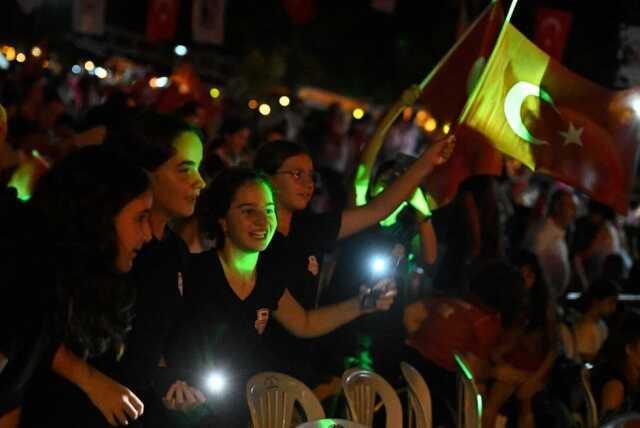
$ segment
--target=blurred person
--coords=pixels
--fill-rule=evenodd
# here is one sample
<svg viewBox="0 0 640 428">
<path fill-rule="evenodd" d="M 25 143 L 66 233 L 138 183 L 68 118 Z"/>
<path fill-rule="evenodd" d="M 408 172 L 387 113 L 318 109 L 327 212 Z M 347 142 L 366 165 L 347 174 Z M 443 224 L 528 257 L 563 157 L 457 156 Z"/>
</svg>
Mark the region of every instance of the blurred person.
<svg viewBox="0 0 640 428">
<path fill-rule="evenodd" d="M 495 260 L 479 264 L 471 277 L 468 293 L 460 298 L 441 296 L 427 297 L 408 306 L 405 310 L 404 321 L 408 336 L 405 360 L 415 367 L 427 379 L 432 390 L 438 391 L 438 400 L 434 402 L 434 424 L 451 423 L 451 412 L 455 407 L 457 392 L 456 376 L 457 368 L 453 353 L 460 353 L 469 363 L 476 382 L 481 383 L 490 379 L 497 379 L 506 382 L 524 382 L 526 373 L 503 363 L 497 363 L 492 360 L 492 353 L 500 342 L 504 331 L 520 316 L 525 299 L 524 281 L 521 273 L 513 266 L 503 261 Z"/>
<path fill-rule="evenodd" d="M 569 248 L 566 237 L 567 229 L 574 223 L 576 212 L 576 199 L 572 192 L 564 189 L 558 189 L 551 196 L 546 217 L 541 222 L 530 229 L 524 247 L 531 250 L 537 256 L 547 280 L 554 294 L 554 299 L 562 299 L 567 289 L 571 276 L 571 264 L 569 258 Z"/>
<path fill-rule="evenodd" d="M 558 338 L 556 327 L 555 305 L 540 266 L 535 255 L 525 250 L 520 250 L 511 255 L 511 261 L 520 271 L 523 277 L 526 290 L 527 310 L 505 334 L 504 340 L 493 352 L 493 359 L 509 365 L 528 374 L 524 382 L 511 382 L 496 380 L 490 387 L 483 413 L 483 426 L 494 427 L 498 413 L 510 397 L 515 397 L 518 403 L 518 427 L 536 427 L 533 405 L 533 397 L 542 390 L 546 384 L 557 355 L 556 345 Z"/>
<path fill-rule="evenodd" d="M 238 116 L 230 116 L 224 120 L 218 132 L 219 138 L 213 142 L 207 150 L 203 164 L 203 170 L 206 176 L 210 179 L 217 173 L 223 169 L 235 166 L 247 166 L 250 160 L 246 152 L 247 145 L 251 135 L 251 131 L 246 121 Z"/>
<path fill-rule="evenodd" d="M 619 329 L 613 332 L 603 350 L 603 362 L 595 368 L 592 378 L 593 391 L 597 401 L 600 424 L 604 424 L 617 416 L 630 412 L 640 412 L 640 328 L 640 315 L 634 311 L 630 311 L 623 314 L 623 321 Z"/>
<path fill-rule="evenodd" d="M 600 279 L 591 284 L 587 291 L 582 295 L 580 303 L 582 307 L 582 316 L 577 322 L 574 327 L 574 332 L 577 351 L 582 361 L 590 362 L 594 361 L 599 351 L 610 333 L 605 320 L 616 312 L 620 288 L 618 284 L 609 280 Z"/>
</svg>

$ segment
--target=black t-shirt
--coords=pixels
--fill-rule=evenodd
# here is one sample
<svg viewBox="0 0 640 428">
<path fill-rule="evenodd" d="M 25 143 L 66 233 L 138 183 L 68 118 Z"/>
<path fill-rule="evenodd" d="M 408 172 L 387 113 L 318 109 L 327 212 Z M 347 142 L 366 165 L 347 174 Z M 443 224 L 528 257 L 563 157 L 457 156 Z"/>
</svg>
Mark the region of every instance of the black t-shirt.
<svg viewBox="0 0 640 428">
<path fill-rule="evenodd" d="M 315 309 L 319 282 L 319 277 L 323 254 L 334 246 L 340 230 L 342 211 L 322 214 L 297 213 L 293 215 L 288 237 L 277 232 L 263 256 L 272 263 L 281 264 L 285 271 L 287 287 L 294 298 L 307 310 Z M 298 338 L 292 335 L 282 326 L 276 322 L 266 333 L 261 352 L 275 356 L 275 369 L 293 376 L 312 386 L 323 381 L 323 376 L 317 369 L 316 359 L 323 358 L 313 352 L 314 339 Z"/>
<path fill-rule="evenodd" d="M 321 214 L 295 213 L 292 218 L 288 236 L 284 236 L 280 232 L 276 232 L 270 244 L 263 254 L 265 258 L 276 263 L 281 263 L 286 266 L 288 287 L 294 298 L 306 309 L 312 309 L 315 305 L 321 263 L 323 254 L 332 248 L 337 239 L 341 223 L 342 211 Z"/>
<path fill-rule="evenodd" d="M 123 380 L 130 388 L 144 390 L 153 386 L 158 365 L 165 352 L 170 333 L 174 330 L 183 310 L 184 276 L 188 255 L 188 248 L 182 239 L 167 227 L 162 240 L 154 239 L 144 247 L 135 260 L 131 274 L 136 286 L 135 318 L 132 330 L 127 339 L 127 345 L 122 361 Z"/>
<path fill-rule="evenodd" d="M 244 391 L 244 382 L 250 376 L 269 367 L 269 360 L 258 352 L 257 348 L 264 335 L 272 326 L 273 318 L 272 312 L 276 309 L 286 287 L 280 275 L 282 270 L 260 258 L 257 265 L 256 282 L 251 294 L 243 300 L 237 296 L 227 281 L 221 262 L 215 249 L 203 253 L 190 255 L 189 269 L 185 273 L 185 315 L 179 331 L 172 342 L 172 349 L 169 355 L 169 365 L 173 367 L 183 367 L 194 370 L 197 379 L 202 379 L 211 369 L 220 370 L 228 376 L 234 385 Z"/>
</svg>

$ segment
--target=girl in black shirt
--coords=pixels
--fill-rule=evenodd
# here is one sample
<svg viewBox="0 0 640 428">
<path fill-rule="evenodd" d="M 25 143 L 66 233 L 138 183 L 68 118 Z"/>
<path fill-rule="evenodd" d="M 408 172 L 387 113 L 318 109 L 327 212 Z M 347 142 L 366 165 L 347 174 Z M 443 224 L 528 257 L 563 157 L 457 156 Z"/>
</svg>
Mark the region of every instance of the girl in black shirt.
<svg viewBox="0 0 640 428">
<path fill-rule="evenodd" d="M 268 367 L 267 356 L 255 352 L 263 334 L 270 326 L 270 318 L 275 318 L 292 334 L 299 337 L 313 337 L 325 334 L 367 312 L 389 309 L 396 291 L 386 281 L 379 285 L 386 288 L 372 309 L 362 309 L 359 296 L 337 304 L 307 312 L 288 291 L 285 266 L 259 257 L 269 244 L 277 228 L 276 208 L 271 188 L 266 178 L 250 170 L 231 169 L 221 172 L 202 196 L 200 224 L 205 232 L 217 242 L 215 248 L 193 256 L 185 280 L 186 319 L 168 363 L 185 364 L 196 369 L 196 378 L 203 378 L 213 370 L 222 371 L 231 381 L 223 399 L 211 400 L 215 422 L 221 426 L 221 419 L 236 427 L 246 414 L 244 403 L 244 386 L 249 376 Z"/>
<path fill-rule="evenodd" d="M 0 289 L 2 306 L 0 310 L 0 426 L 17 424 L 24 393 L 30 384 L 35 371 L 39 367 L 56 369 L 68 346 L 81 356 L 99 355 L 111 349 L 122 355 L 125 335 L 130 328 L 132 316 L 133 290 L 124 273 L 129 271 L 137 253 L 150 236 L 148 217 L 152 198 L 149 188 L 150 184 L 145 172 L 110 150 L 98 146 L 79 149 L 60 162 L 41 179 L 29 204 L 14 208 L 15 217 L 9 228 L 0 232 L 2 250 L 1 269 L 3 276 Z M 128 406 L 120 412 L 109 415 L 110 421 L 125 420 L 125 411 L 133 418 L 142 412 L 142 403 L 125 387 L 111 384 L 111 392 L 117 393 Z M 91 381 L 86 391 L 92 400 L 100 401 L 104 396 L 103 383 Z M 77 379 L 71 374 L 58 372 L 75 384 Z"/>
<path fill-rule="evenodd" d="M 256 155 L 254 167 L 268 175 L 275 191 L 278 222 L 277 230 L 272 243 L 265 252 L 265 256 L 278 262 L 285 262 L 290 293 L 306 310 L 316 307 L 320 266 L 323 254 L 334 245 L 337 240 L 347 237 L 375 224 L 389 215 L 396 207 L 409 198 L 419 184 L 434 168 L 448 159 L 454 147 L 453 136 L 435 143 L 382 193 L 364 205 L 342 211 L 319 214 L 311 214 L 305 211 L 315 189 L 313 161 L 307 151 L 300 145 L 287 141 L 273 141 L 262 146 Z M 269 334 L 268 341 L 276 352 L 281 351 L 277 358 L 287 362 L 280 368 L 298 377 L 313 387 L 323 381 L 314 374 L 318 371 L 309 365 L 313 358 L 309 342 L 297 340 L 281 328 L 276 328 Z M 299 349 L 297 356 L 284 351 L 289 348 Z"/>
</svg>

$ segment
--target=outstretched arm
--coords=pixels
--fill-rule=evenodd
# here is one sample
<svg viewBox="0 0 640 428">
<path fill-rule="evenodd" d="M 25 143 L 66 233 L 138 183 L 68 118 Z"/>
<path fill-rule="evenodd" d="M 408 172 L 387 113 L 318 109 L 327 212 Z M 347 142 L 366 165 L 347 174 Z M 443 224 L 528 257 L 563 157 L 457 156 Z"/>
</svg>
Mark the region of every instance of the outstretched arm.
<svg viewBox="0 0 640 428">
<path fill-rule="evenodd" d="M 273 315 L 289 332 L 298 337 L 310 338 L 324 335 L 364 314 L 380 310 L 388 310 L 392 304 L 397 292 L 392 282 L 384 281 L 375 286 L 382 287 L 383 291 L 377 300 L 375 308 L 365 309 L 361 307 L 361 296 L 357 296 L 339 303 L 314 310 L 306 311 L 286 289 L 280 300 L 278 308 Z"/>
<path fill-rule="evenodd" d="M 386 113 L 377 127 L 371 139 L 365 146 L 361 154 L 356 173 L 353 190 L 356 196 L 349 198 L 349 206 L 352 207 L 355 201 L 355 206 L 360 206 L 366 204 L 366 197 L 370 182 L 375 161 L 391 126 L 403 109 L 412 106 L 420 95 L 420 88 L 416 85 L 414 85 L 404 91 L 400 99 L 395 102 Z"/>
<path fill-rule="evenodd" d="M 432 144 L 408 169 L 404 174 L 397 179 L 382 193 L 365 205 L 352 209 L 345 210 L 342 215 L 341 224 L 338 238 L 345 238 L 378 222 L 390 214 L 397 206 L 410 197 L 423 179 L 432 172 L 433 168 L 447 161 L 453 151 L 455 139 L 452 135 Z"/>
</svg>

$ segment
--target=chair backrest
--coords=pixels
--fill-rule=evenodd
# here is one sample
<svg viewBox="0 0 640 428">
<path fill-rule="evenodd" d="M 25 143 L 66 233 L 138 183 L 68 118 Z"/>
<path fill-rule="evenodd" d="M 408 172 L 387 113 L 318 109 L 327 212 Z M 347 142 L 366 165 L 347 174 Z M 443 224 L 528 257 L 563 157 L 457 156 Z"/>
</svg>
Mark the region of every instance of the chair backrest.
<svg viewBox="0 0 640 428">
<path fill-rule="evenodd" d="M 371 427 L 372 426 L 376 404 L 376 396 L 380 397 L 385 407 L 387 428 L 402 428 L 402 410 L 400 401 L 393 387 L 380 376 L 372 372 L 363 369 L 353 368 L 344 372 L 342 379 L 342 384 L 351 417 L 354 421 L 366 426 Z"/>
<path fill-rule="evenodd" d="M 254 375 L 246 384 L 246 397 L 254 428 L 290 428 L 293 410 L 296 401 L 300 404 L 306 415 L 307 420 L 321 419 L 325 417 L 324 411 L 319 401 L 310 389 L 301 382 L 294 378 L 284 374 L 275 372 L 265 372 Z"/>
<path fill-rule="evenodd" d="M 407 420 L 410 428 L 414 426 L 417 428 L 432 428 L 432 404 L 430 391 L 427 384 L 421 374 L 412 366 L 405 362 L 401 362 L 400 366 L 404 378 L 407 383 L 409 395 L 408 406 L 408 415 Z"/>
<path fill-rule="evenodd" d="M 482 397 L 479 393 L 473 374 L 469 365 L 462 356 L 458 354 L 454 354 L 454 358 L 458 369 L 458 403 L 457 428 L 481 428 L 482 418 Z"/>
<path fill-rule="evenodd" d="M 590 380 L 590 373 L 588 368 L 583 366 L 580 373 L 581 387 L 583 391 L 585 396 L 586 410 L 586 423 L 587 428 L 596 428 L 598 425 L 598 412 L 594 397 L 592 392 Z"/>
<path fill-rule="evenodd" d="M 640 423 L 640 413 L 634 412 L 621 414 L 610 419 L 605 423 L 601 425 L 601 428 L 624 428 L 626 424 L 630 422 L 635 423 L 631 426 L 638 426 L 634 424 Z"/>
</svg>

